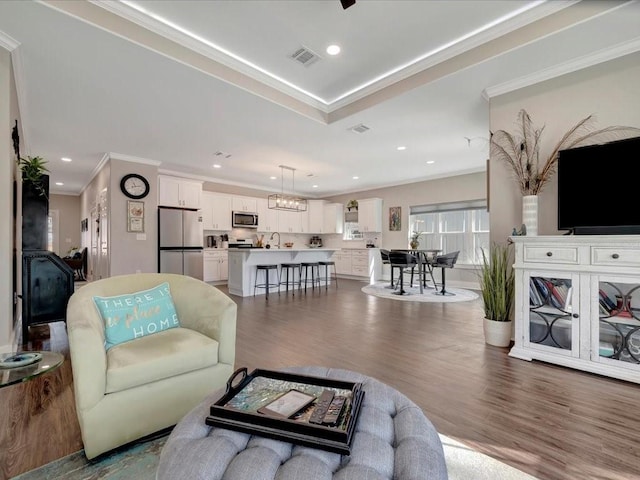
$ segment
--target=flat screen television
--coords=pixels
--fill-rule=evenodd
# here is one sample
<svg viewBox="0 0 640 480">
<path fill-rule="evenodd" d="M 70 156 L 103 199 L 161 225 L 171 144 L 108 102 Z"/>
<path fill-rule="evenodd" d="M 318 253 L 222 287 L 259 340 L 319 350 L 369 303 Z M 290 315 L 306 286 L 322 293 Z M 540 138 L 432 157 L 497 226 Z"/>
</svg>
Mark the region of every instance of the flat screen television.
<svg viewBox="0 0 640 480">
<path fill-rule="evenodd" d="M 558 182 L 558 230 L 568 230 L 574 234 L 640 234 L 640 136 L 629 139 L 614 141 L 608 143 L 563 150 L 559 152 L 557 168 Z"/>
</svg>

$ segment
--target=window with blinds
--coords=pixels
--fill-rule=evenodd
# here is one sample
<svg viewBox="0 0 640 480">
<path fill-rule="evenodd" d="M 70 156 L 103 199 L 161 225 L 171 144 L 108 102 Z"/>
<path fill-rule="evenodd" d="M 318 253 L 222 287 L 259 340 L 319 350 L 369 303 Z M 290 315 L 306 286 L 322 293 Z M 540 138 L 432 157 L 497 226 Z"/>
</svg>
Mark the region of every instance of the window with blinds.
<svg viewBox="0 0 640 480">
<path fill-rule="evenodd" d="M 444 253 L 455 251 L 460 251 L 457 263 L 462 264 L 478 265 L 482 263 L 482 250 L 489 248 L 489 214 L 487 210 L 486 200 L 477 200 L 475 201 L 461 202 L 410 207 L 409 224 L 409 241 L 415 232 L 419 232 L 420 249 L 440 249 Z"/>
</svg>

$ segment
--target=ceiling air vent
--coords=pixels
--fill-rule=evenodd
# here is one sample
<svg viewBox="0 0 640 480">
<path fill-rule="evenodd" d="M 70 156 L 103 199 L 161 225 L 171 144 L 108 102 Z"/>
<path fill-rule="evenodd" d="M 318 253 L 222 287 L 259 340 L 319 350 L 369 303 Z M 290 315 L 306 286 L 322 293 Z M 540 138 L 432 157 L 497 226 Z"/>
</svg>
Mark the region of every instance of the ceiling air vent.
<svg viewBox="0 0 640 480">
<path fill-rule="evenodd" d="M 219 157 L 221 156 L 225 158 L 230 158 L 231 156 L 232 155 L 222 151 L 216 151 L 214 154 L 214 156 L 218 156 Z"/>
<path fill-rule="evenodd" d="M 370 128 L 363 124 L 358 124 L 348 129 L 356 133 L 363 133 L 369 130 L 370 130 Z"/>
<path fill-rule="evenodd" d="M 303 46 L 298 49 L 292 54 L 290 56 L 292 59 L 305 66 L 309 66 L 314 63 L 318 61 L 321 57 L 309 49 Z"/>
</svg>

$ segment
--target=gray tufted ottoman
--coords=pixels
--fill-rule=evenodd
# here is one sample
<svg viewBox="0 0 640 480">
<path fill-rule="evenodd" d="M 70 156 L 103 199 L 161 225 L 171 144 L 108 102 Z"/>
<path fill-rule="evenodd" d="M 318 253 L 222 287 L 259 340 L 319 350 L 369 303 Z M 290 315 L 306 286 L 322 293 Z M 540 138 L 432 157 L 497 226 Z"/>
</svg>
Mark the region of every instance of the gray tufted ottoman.
<svg viewBox="0 0 640 480">
<path fill-rule="evenodd" d="M 381 480 L 385 479 L 408 480 L 413 479 L 444 480 L 448 478 L 442 445 L 436 430 L 418 406 L 398 391 L 374 379 L 351 371 L 318 367 L 294 367 L 282 371 L 362 383 L 365 394 L 354 436 L 351 455 L 347 456 L 220 428 L 209 427 L 205 422 L 210 406 L 223 395 L 224 390 L 215 391 L 180 421 L 170 435 L 161 453 L 156 480 L 273 480 L 338 480 Z"/>
</svg>

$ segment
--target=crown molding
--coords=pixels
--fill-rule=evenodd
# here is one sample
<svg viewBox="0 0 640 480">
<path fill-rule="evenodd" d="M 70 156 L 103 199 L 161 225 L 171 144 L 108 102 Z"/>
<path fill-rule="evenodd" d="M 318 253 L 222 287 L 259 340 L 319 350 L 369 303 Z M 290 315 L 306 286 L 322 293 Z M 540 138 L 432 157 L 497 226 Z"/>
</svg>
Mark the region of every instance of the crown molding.
<svg viewBox="0 0 640 480">
<path fill-rule="evenodd" d="M 409 179 L 404 181 L 384 183 L 374 187 L 368 186 L 356 189 L 344 190 L 336 192 L 324 193 L 320 198 L 331 198 L 342 195 L 348 195 L 357 193 L 372 192 L 368 195 L 378 196 L 378 190 L 391 188 L 438 180 L 479 173 L 486 173 L 486 163 L 482 167 L 472 167 L 462 170 L 454 172 L 444 172 L 426 176 L 417 177 L 413 179 Z"/>
<path fill-rule="evenodd" d="M 109 0 L 88 0 L 93 4 L 193 51 L 294 98 L 326 114 L 330 113 L 355 101 L 366 97 L 386 87 L 406 79 L 415 74 L 523 27 L 577 3 L 580 0 L 561 0 L 555 1 L 537 0 L 506 17 L 479 29 L 449 43 L 439 47 L 410 62 L 354 88 L 330 100 L 324 99 L 266 71 L 257 65 L 249 64 L 203 39 L 182 31 L 178 25 L 171 25 L 143 11 L 142 7 L 136 8 L 132 2 Z"/>
<path fill-rule="evenodd" d="M 279 192 L 280 190 L 271 189 L 267 187 L 263 186 L 250 184 L 250 183 L 234 181 L 222 179 L 218 177 L 212 177 L 204 175 L 191 174 L 174 170 L 166 169 L 158 169 L 158 175 L 168 175 L 188 179 L 233 186 L 257 190 L 265 192 Z"/>
<path fill-rule="evenodd" d="M 179 44 L 216 62 L 251 78 L 322 111 L 327 112 L 327 101 L 288 82 L 272 74 L 256 65 L 251 65 L 233 57 L 230 51 L 228 55 L 223 50 L 212 45 L 204 39 L 200 39 L 180 30 L 179 26 L 171 26 L 133 7 L 128 3 L 111 0 L 100 1 L 94 0 L 88 0 L 93 4 L 172 41 Z"/>
<path fill-rule="evenodd" d="M 94 0 L 85 1 L 51 0 L 36 0 L 42 4 L 51 8 L 124 39 L 172 60 L 260 97 L 320 123 L 327 124 L 327 109 L 323 104 L 312 105 L 307 97 L 299 98 L 276 87 L 263 82 L 211 58 L 201 50 L 197 50 L 144 25 L 130 15 L 126 17 L 116 11 L 121 7 L 119 2 L 108 0 L 101 2 Z"/>
<path fill-rule="evenodd" d="M 80 190 L 80 195 L 82 195 L 87 189 L 91 183 L 102 169 L 108 162 L 110 157 L 109 158 L 109 153 L 105 153 L 102 157 L 99 163 L 95 166 L 90 175 L 89 179 L 86 183 Z"/>
<path fill-rule="evenodd" d="M 18 46 L 10 52 L 13 71 L 19 115 L 19 121 L 21 125 L 22 137 L 20 140 L 22 146 L 21 151 L 30 154 L 29 136 L 28 127 L 29 123 L 26 105 L 27 103 L 26 82 L 24 73 L 22 49 Z"/>
<path fill-rule="evenodd" d="M 4 48 L 9 51 L 11 52 L 17 48 L 20 44 L 20 43 L 7 34 L 1 31 L 0 32 L 0 47 Z"/>
<path fill-rule="evenodd" d="M 536 21 L 556 13 L 578 2 L 580 0 L 564 0 L 551 2 L 542 0 L 515 13 L 510 17 L 505 19 L 494 25 L 489 25 L 427 53 L 393 72 L 386 74 L 364 86 L 346 93 L 329 102 L 331 112 L 342 108 L 355 101 L 368 96 L 386 87 L 407 79 L 415 74 L 428 69 L 503 36 L 526 26 Z"/>
<path fill-rule="evenodd" d="M 108 159 L 113 160 L 117 160 L 149 165 L 155 166 L 159 166 L 162 162 L 160 161 L 139 157 L 123 154 L 112 152 L 107 153 Z"/>
<path fill-rule="evenodd" d="M 548 80 L 567 74 L 571 73 L 633 53 L 640 51 L 640 37 L 631 41 L 621 43 L 609 48 L 600 50 L 584 56 L 539 71 L 533 74 L 525 76 L 484 89 L 482 95 L 486 100 Z"/>
</svg>

